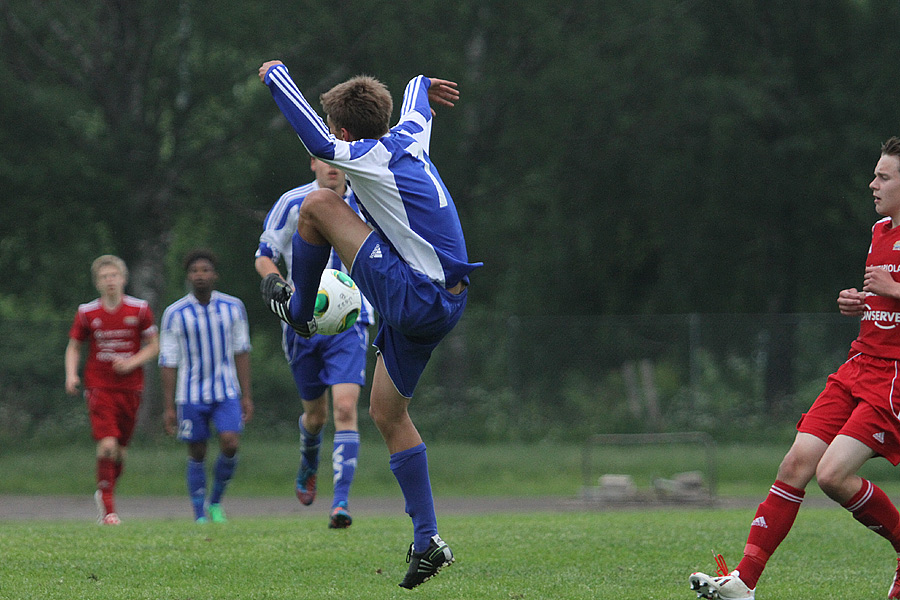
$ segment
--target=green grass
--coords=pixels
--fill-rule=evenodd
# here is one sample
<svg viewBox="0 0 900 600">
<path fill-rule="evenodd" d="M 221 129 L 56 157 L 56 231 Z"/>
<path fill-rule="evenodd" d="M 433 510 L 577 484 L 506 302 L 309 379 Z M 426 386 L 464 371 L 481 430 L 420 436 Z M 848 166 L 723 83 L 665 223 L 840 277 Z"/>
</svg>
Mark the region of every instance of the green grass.
<svg viewBox="0 0 900 600">
<path fill-rule="evenodd" d="M 435 494 L 460 496 L 475 495 L 539 495 L 574 496 L 580 492 L 580 449 L 575 447 L 543 445 L 516 445 L 476 446 L 468 444 L 428 443 L 430 473 Z M 0 450 L 0 493 L 35 494 L 93 494 L 95 463 L 93 446 L 84 444 L 75 447 L 31 448 L 24 450 Z M 297 442 L 245 439 L 241 449 L 238 468 L 228 491 L 229 495 L 246 496 L 274 496 L 291 494 L 299 458 Z M 161 443 L 136 443 L 130 448 L 125 471 L 117 487 L 119 495 L 183 495 L 186 454 L 184 444 L 164 439 Z M 363 439 L 352 494 L 363 497 L 397 496 L 397 484 L 389 467 L 389 456 L 382 439 Z M 331 442 L 327 435 L 321 449 L 323 468 L 330 469 Z M 213 457 L 216 450 L 212 445 L 208 453 Z"/>
<path fill-rule="evenodd" d="M 412 593 L 396 586 L 407 568 L 404 559 L 410 531 L 407 518 L 359 518 L 350 530 L 330 531 L 318 521 L 282 517 L 232 520 L 224 525 L 197 526 L 186 520 L 132 520 L 119 528 L 102 528 L 88 523 L 4 522 L 0 541 L 0 599 L 39 598 L 43 600 L 169 599 L 174 600 L 264 599 L 271 600 L 306 598 L 372 600 L 402 598 L 454 600 L 562 600 L 640 598 L 654 599 L 693 598 L 685 583 L 692 570 L 714 571 L 711 548 L 737 563 L 751 515 L 747 510 L 658 510 L 642 512 L 549 513 L 442 517 L 441 532 L 457 554 L 456 563 Z M 862 528 L 840 509 L 804 509 L 791 534 L 773 558 L 759 589 L 767 600 L 810 598 L 821 600 L 884 596 L 893 571 L 893 554 L 885 541 Z"/>
<path fill-rule="evenodd" d="M 403 598 L 533 600 L 648 598 L 653 599 L 694 598 L 685 581 L 692 570 L 714 571 L 711 549 L 723 553 L 733 568 L 740 557 L 754 509 L 674 508 L 667 510 L 470 515 L 438 515 L 442 536 L 452 545 L 459 562 L 412 593 L 396 587 L 406 568 L 404 560 L 411 533 L 409 519 L 403 515 L 357 518 L 349 531 L 328 530 L 320 519 L 298 517 L 234 518 L 224 525 L 195 526 L 183 514 L 174 519 L 131 519 L 121 528 L 100 528 L 91 522 L 7 521 L 0 523 L 0 599 L 169 599 L 173 600 L 318 598 L 383 599 Z M 843 509 L 806 507 L 768 567 L 759 591 L 768 600 L 807 598 L 821 600 L 884 596 L 893 571 L 893 553 L 884 540 L 860 527 Z M 578 496 L 582 483 L 580 445 L 475 445 L 429 443 L 431 475 L 436 496 L 497 495 Z M 72 447 L 3 449 L 0 458 L 0 493 L 89 494 L 93 491 L 93 450 L 89 444 Z M 295 442 L 247 439 L 229 495 L 274 496 L 291 489 L 297 461 Z M 179 442 L 135 443 L 119 488 L 120 495 L 183 495 L 185 450 Z M 720 495 L 764 496 L 785 449 L 785 445 L 721 446 L 718 464 Z M 689 449 L 646 448 L 605 449 L 598 457 L 598 472 L 628 472 L 640 482 L 702 463 Z M 353 496 L 397 496 L 399 491 L 387 464 L 388 456 L 380 439 L 364 445 Z M 865 474 L 896 494 L 896 472 L 883 460 L 867 465 Z M 808 495 L 822 495 L 812 484 Z"/>
</svg>

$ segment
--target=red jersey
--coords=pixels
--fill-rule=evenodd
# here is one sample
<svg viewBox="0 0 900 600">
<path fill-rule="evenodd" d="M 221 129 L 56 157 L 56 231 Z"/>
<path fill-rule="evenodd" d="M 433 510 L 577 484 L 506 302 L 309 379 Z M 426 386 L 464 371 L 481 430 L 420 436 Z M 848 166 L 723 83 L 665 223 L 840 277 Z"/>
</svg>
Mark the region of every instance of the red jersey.
<svg viewBox="0 0 900 600">
<path fill-rule="evenodd" d="M 142 337 L 153 335 L 156 331 L 153 314 L 147 302 L 124 294 L 121 304 L 115 311 L 111 312 L 104 308 L 100 299 L 80 305 L 69 333 L 69 337 L 82 342 L 89 339 L 88 355 L 84 370 L 84 388 L 107 388 L 123 390 L 141 390 L 143 386 L 143 368 L 138 368 L 125 375 L 119 375 L 112 369 L 112 363 L 115 359 L 131 357 L 141 349 Z"/>
<path fill-rule="evenodd" d="M 851 345 L 851 349 L 871 356 L 893 360 L 900 360 L 900 300 L 869 293 L 866 297 L 866 310 L 861 319 L 859 336 Z M 873 236 L 866 263 L 866 267 L 875 266 L 887 270 L 895 281 L 900 281 L 900 227 L 892 227 L 890 218 L 886 217 L 873 225 Z"/>
</svg>

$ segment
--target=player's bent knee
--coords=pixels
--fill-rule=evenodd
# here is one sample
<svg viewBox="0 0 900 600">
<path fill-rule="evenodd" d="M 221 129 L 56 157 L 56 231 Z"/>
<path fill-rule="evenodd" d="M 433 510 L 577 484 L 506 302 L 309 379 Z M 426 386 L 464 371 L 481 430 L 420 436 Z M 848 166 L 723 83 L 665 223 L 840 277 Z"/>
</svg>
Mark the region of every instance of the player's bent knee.
<svg viewBox="0 0 900 600">
<path fill-rule="evenodd" d="M 231 458 L 237 453 L 240 443 L 240 437 L 236 434 L 226 435 L 222 434 L 220 442 L 220 448 L 222 453 L 227 457 Z"/>
<path fill-rule="evenodd" d="M 303 422 L 304 428 L 311 433 L 318 433 L 325 425 L 328 416 L 327 411 L 314 410 L 304 412 Z"/>
<path fill-rule="evenodd" d="M 357 402 L 353 401 L 336 401 L 333 404 L 334 418 L 335 422 L 343 422 L 353 421 L 356 419 L 357 409 Z"/>
<path fill-rule="evenodd" d="M 395 423 L 395 419 L 390 415 L 384 411 L 370 405 L 369 410 L 369 414 L 372 420 L 380 432 L 383 434 L 391 429 Z"/>
<path fill-rule="evenodd" d="M 778 480 L 797 488 L 805 488 L 816 472 L 818 457 L 813 457 L 805 455 L 789 452 L 784 458 L 778 470 Z"/>
<path fill-rule="evenodd" d="M 850 480 L 842 471 L 831 467 L 830 465 L 820 463 L 816 471 L 816 476 L 817 482 L 821 490 L 832 499 L 843 500 Z"/>
<path fill-rule="evenodd" d="M 311 192 L 304 198 L 299 210 L 299 218 L 301 222 L 315 223 L 321 221 L 325 215 L 336 209 L 341 209 L 347 206 L 340 196 L 332 190 L 323 188 Z"/>
<path fill-rule="evenodd" d="M 105 459 L 115 459 L 119 458 L 118 443 L 115 438 L 104 438 L 98 442 L 97 449 L 97 457 Z"/>
</svg>

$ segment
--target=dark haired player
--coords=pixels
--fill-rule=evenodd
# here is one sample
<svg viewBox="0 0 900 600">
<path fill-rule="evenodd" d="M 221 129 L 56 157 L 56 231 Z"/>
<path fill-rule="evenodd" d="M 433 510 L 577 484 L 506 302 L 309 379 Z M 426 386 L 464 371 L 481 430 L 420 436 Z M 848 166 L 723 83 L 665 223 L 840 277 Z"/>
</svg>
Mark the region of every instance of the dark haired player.
<svg viewBox="0 0 900 600">
<path fill-rule="evenodd" d="M 252 418 L 253 408 L 251 384 L 249 327 L 245 307 L 239 298 L 215 290 L 218 277 L 216 256 L 205 250 L 195 250 L 188 253 L 184 261 L 186 277 L 192 291 L 165 309 L 161 327 L 161 350 L 159 360 L 164 406 L 164 424 L 166 431 L 187 443 L 188 454 L 186 480 L 195 520 L 204 524 L 208 519 L 219 523 L 227 521 L 220 501 L 237 465 L 237 454 L 244 423 Z M 213 468 L 213 482 L 207 499 L 207 482 L 205 460 L 211 423 L 218 433 L 220 450 Z"/>
</svg>

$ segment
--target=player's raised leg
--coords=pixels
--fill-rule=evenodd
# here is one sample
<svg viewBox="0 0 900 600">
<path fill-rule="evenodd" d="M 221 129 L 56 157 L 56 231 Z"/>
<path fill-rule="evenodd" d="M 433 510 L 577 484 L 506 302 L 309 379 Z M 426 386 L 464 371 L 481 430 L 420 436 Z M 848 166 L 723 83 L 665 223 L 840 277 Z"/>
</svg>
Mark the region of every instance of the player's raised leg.
<svg viewBox="0 0 900 600">
<path fill-rule="evenodd" d="M 309 193 L 300 207 L 298 223 L 298 234 L 293 240 L 292 278 L 296 287 L 297 297 L 291 299 L 291 311 L 294 318 L 304 320 L 313 316 L 320 277 L 327 263 L 332 247 L 336 250 L 343 264 L 351 266 L 359 248 L 371 232 L 371 228 L 362 221 L 337 193 L 329 189 L 321 189 Z"/>
<path fill-rule="evenodd" d="M 292 250 L 291 277 L 296 288 L 292 294 L 272 276 L 265 278 L 260 286 L 265 300 L 276 314 L 294 328 L 302 337 L 310 337 L 316 329 L 314 314 L 315 303 L 322 272 L 327 265 L 332 247 L 337 251 L 342 263 L 351 265 L 361 244 L 372 231 L 343 200 L 340 195 L 329 189 L 318 189 L 307 195 L 300 207 L 297 232 L 292 239 Z"/>
</svg>

